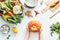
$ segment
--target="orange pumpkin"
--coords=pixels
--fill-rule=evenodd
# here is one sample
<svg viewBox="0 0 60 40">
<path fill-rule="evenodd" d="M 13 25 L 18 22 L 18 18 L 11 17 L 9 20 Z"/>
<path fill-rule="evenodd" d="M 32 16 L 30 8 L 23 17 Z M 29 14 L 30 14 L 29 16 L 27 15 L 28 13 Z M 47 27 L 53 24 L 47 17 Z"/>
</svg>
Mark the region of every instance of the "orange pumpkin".
<svg viewBox="0 0 60 40">
<path fill-rule="evenodd" d="M 38 22 L 34 20 L 30 21 L 28 24 L 28 28 L 30 32 L 39 32 L 41 28 L 41 24 Z"/>
</svg>

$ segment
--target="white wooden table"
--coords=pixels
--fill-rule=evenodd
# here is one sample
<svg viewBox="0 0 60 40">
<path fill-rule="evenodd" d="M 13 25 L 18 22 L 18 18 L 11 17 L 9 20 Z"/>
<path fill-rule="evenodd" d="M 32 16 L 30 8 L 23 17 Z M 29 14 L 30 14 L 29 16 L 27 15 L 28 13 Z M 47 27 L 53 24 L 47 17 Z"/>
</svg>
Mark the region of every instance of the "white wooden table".
<svg viewBox="0 0 60 40">
<path fill-rule="evenodd" d="M 52 38 L 50 35 L 50 28 L 51 24 L 56 22 L 59 21 L 60 23 L 60 14 L 57 15 L 51 19 L 49 19 L 50 16 L 54 14 L 55 13 L 52 13 L 49 9 L 46 13 L 42 14 L 41 11 L 46 5 L 44 3 L 42 6 L 38 4 L 32 11 L 34 17 L 33 18 L 29 18 L 25 16 L 24 17 L 22 21 L 22 23 L 16 25 L 16 26 L 18 30 L 18 34 L 16 34 L 16 35 L 11 32 L 9 34 L 11 34 L 10 40 L 24 40 L 25 34 L 26 34 L 27 26 L 27 25 L 30 20 L 34 20 L 34 19 L 40 22 L 42 26 L 41 25 L 42 29 L 42 34 L 43 40 L 56 40 L 57 39 L 57 35 L 55 33 Z M 31 33 L 31 35 L 30 40 L 38 40 L 38 34 L 36 33 Z M 0 32 L 0 40 L 5 40 L 7 35 L 7 34 L 5 35 Z M 4 21 L 0 18 L 0 28 L 1 26 L 1 25 L 6 24 L 10 25 Z M 35 17 L 34 14 L 35 16 L 34 10 L 38 11 L 39 12 L 41 13 Z M 22 0 L 21 1 L 24 5 L 24 0 Z M 24 8 L 27 10 L 31 10 L 32 9 Z M 9 26 L 12 28 L 12 25 Z M 45 1 L 46 0 L 44 0 L 44 1 Z"/>
</svg>

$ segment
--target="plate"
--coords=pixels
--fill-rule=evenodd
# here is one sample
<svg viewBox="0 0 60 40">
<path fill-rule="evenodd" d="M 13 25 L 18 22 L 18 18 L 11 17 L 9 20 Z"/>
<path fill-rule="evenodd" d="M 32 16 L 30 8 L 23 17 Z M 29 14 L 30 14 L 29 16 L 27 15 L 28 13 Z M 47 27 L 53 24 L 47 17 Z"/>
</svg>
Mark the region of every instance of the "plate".
<svg viewBox="0 0 60 40">
<path fill-rule="evenodd" d="M 15 24 L 20 23 L 21 23 L 21 22 L 23 18 L 23 7 L 22 3 L 18 1 L 6 0 L 1 2 L 0 3 L 0 11 L 1 17 L 4 21 Z"/>
</svg>

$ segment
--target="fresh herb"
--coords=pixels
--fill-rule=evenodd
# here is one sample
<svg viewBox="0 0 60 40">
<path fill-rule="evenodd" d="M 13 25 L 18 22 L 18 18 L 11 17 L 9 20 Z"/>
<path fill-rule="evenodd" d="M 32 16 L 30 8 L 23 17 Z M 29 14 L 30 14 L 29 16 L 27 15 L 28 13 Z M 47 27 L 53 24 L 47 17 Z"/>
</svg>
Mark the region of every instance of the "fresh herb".
<svg viewBox="0 0 60 40">
<path fill-rule="evenodd" d="M 58 35 L 58 40 L 60 40 L 60 23 L 58 22 L 54 23 L 56 24 L 52 24 L 50 28 L 51 28 L 51 37 L 53 33 L 59 34 Z"/>
<path fill-rule="evenodd" d="M 12 35 L 8 35 L 7 38 L 7 40 L 9 40 L 9 39 L 11 36 Z"/>
</svg>

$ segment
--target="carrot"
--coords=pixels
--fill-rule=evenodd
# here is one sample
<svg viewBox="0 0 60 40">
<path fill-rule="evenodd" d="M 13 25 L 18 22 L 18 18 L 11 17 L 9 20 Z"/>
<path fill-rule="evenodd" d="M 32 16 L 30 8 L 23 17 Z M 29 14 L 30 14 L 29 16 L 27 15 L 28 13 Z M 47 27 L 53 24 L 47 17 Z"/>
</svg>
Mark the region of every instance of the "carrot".
<svg viewBox="0 0 60 40">
<path fill-rule="evenodd" d="M 11 18 L 11 16 L 8 12 L 4 14 L 6 18 Z"/>
</svg>

